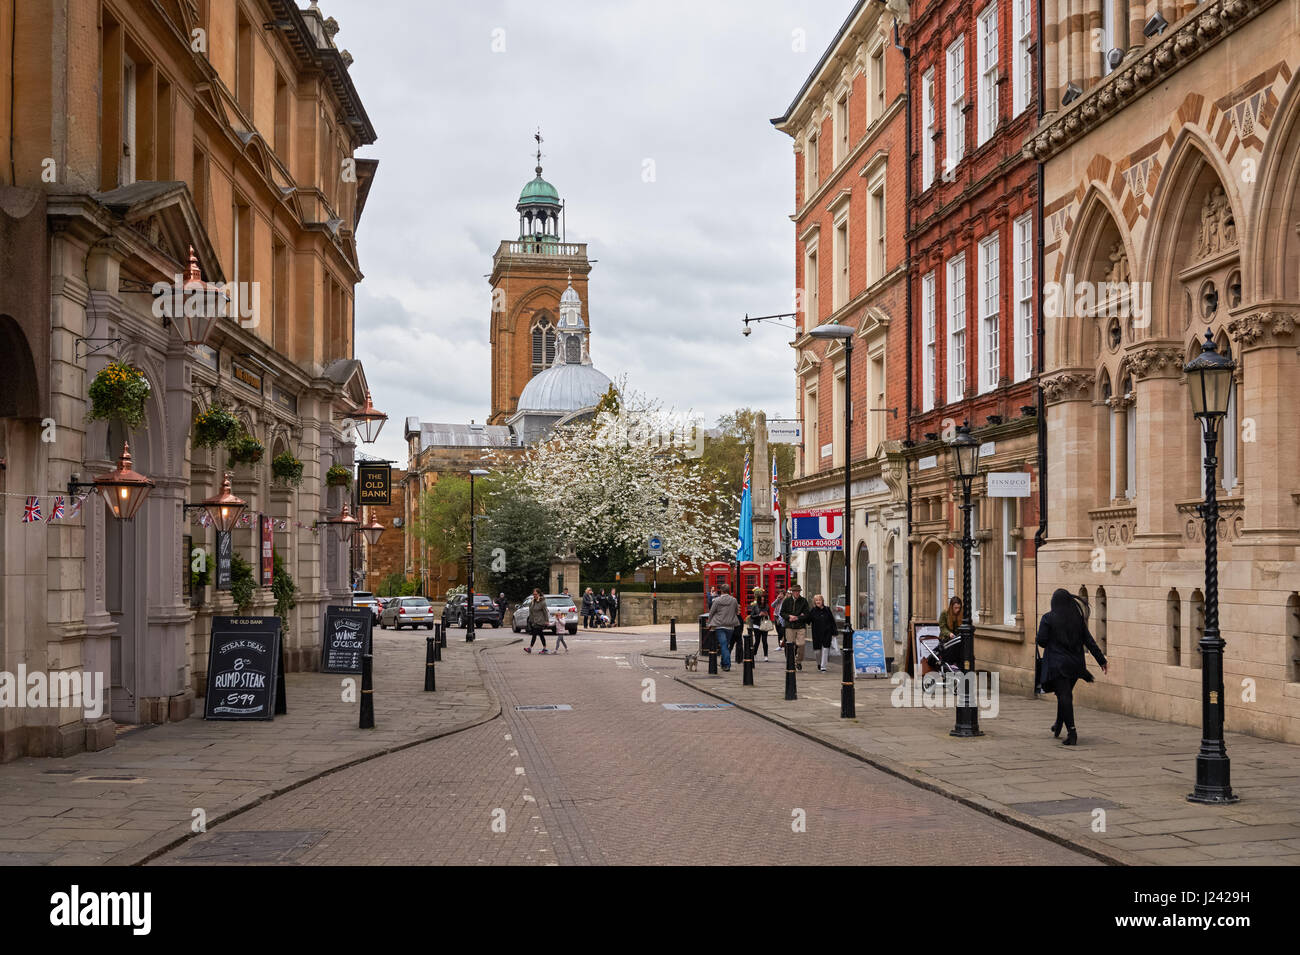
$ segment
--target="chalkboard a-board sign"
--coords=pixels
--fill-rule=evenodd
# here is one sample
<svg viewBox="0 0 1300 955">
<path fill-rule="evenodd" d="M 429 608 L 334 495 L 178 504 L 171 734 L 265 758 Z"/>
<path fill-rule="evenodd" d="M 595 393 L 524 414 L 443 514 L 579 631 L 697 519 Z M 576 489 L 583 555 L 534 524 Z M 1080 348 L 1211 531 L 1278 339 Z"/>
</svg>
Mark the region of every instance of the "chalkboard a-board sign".
<svg viewBox="0 0 1300 955">
<path fill-rule="evenodd" d="M 204 718 L 210 720 L 272 720 L 276 706 L 277 680 L 281 660 L 280 617 L 214 616 L 210 642 Z"/>
<path fill-rule="evenodd" d="M 372 612 L 368 607 L 330 606 L 326 610 L 322 641 L 321 672 L 336 673 L 360 673 L 362 669 L 362 654 L 371 652 L 372 636 Z"/>
</svg>

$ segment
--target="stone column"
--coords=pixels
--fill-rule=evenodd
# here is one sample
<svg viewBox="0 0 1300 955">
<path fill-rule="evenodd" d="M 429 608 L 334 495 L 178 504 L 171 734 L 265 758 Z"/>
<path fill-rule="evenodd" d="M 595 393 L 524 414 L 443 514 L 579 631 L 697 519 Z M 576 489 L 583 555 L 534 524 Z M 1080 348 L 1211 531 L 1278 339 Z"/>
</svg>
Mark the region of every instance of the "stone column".
<svg viewBox="0 0 1300 955">
<path fill-rule="evenodd" d="M 1095 455 L 1098 437 L 1090 403 L 1093 387 L 1093 375 L 1086 371 L 1068 371 L 1042 381 L 1046 404 L 1048 445 L 1048 484 L 1051 503 L 1049 507 L 1049 540 L 1053 545 L 1070 543 L 1085 544 L 1093 537 L 1088 512 L 1093 505 L 1093 470 L 1089 465 L 1090 458 Z"/>
<path fill-rule="evenodd" d="M 775 552 L 775 537 L 773 525 L 771 470 L 767 442 L 767 428 L 765 412 L 760 411 L 756 414 L 754 445 L 751 469 L 752 533 L 754 552 L 753 559 L 761 564 L 772 559 Z"/>
<path fill-rule="evenodd" d="M 1187 487 L 1189 452 L 1187 440 L 1191 409 L 1185 387 L 1181 381 L 1184 353 L 1179 344 L 1146 344 L 1131 352 L 1129 358 L 1133 369 L 1139 410 L 1135 446 L 1138 450 L 1136 481 L 1137 521 L 1134 546 L 1177 544 L 1183 541 L 1183 519 L 1176 509 L 1177 501 L 1196 494 L 1196 489 Z"/>
</svg>

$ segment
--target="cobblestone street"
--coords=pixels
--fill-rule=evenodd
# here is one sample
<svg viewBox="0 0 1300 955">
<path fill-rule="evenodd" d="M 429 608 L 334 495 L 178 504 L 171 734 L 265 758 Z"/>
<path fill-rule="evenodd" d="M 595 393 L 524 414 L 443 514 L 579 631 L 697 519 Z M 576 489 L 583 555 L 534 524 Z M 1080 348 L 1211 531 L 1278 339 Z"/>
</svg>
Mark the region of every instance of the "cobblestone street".
<svg viewBox="0 0 1300 955">
<path fill-rule="evenodd" d="M 155 860 L 160 865 L 245 862 L 318 864 L 928 864 L 966 860 L 989 864 L 1096 864 L 1093 859 L 912 785 L 734 707 L 671 710 L 663 704 L 716 704 L 716 700 L 672 680 L 664 660 L 642 659 L 643 651 L 662 649 L 662 634 L 587 632 L 569 638 L 572 653 L 525 654 L 518 643 L 481 653 L 487 684 L 501 703 L 502 716 L 482 725 L 332 773 L 262 804 Z M 571 709 L 519 709 L 563 705 Z"/>
</svg>

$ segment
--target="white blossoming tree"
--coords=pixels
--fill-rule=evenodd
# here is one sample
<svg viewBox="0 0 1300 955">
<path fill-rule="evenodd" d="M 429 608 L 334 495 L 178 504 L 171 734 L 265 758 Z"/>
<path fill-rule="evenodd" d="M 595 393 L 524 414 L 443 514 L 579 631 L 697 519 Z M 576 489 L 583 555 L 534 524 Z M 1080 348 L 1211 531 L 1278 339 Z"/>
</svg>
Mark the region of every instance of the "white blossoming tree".
<svg viewBox="0 0 1300 955">
<path fill-rule="evenodd" d="M 518 463 L 514 476 L 524 491 L 548 510 L 559 533 L 581 551 L 610 557 L 629 567 L 645 566 L 652 559 L 646 550 L 648 538 L 658 534 L 664 545 L 661 566 L 689 573 L 698 572 L 704 563 L 720 558 L 735 545 L 735 528 L 722 525 L 715 516 L 725 511 L 726 490 L 715 485 L 695 455 L 690 416 L 665 412 L 659 404 L 625 392 L 621 401 L 611 389 L 595 420 L 556 429 L 548 439 L 530 449 Z"/>
</svg>

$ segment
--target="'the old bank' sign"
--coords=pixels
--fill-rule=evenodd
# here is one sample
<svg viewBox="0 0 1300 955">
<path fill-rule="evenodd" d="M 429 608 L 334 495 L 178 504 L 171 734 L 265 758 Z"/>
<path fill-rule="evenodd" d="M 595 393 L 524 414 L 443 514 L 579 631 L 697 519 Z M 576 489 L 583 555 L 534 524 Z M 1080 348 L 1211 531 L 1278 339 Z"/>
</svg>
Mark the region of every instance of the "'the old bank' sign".
<svg viewBox="0 0 1300 955">
<path fill-rule="evenodd" d="M 379 465 L 361 464 L 358 468 L 358 503 L 362 505 L 391 505 L 391 470 L 388 464 Z"/>
</svg>

